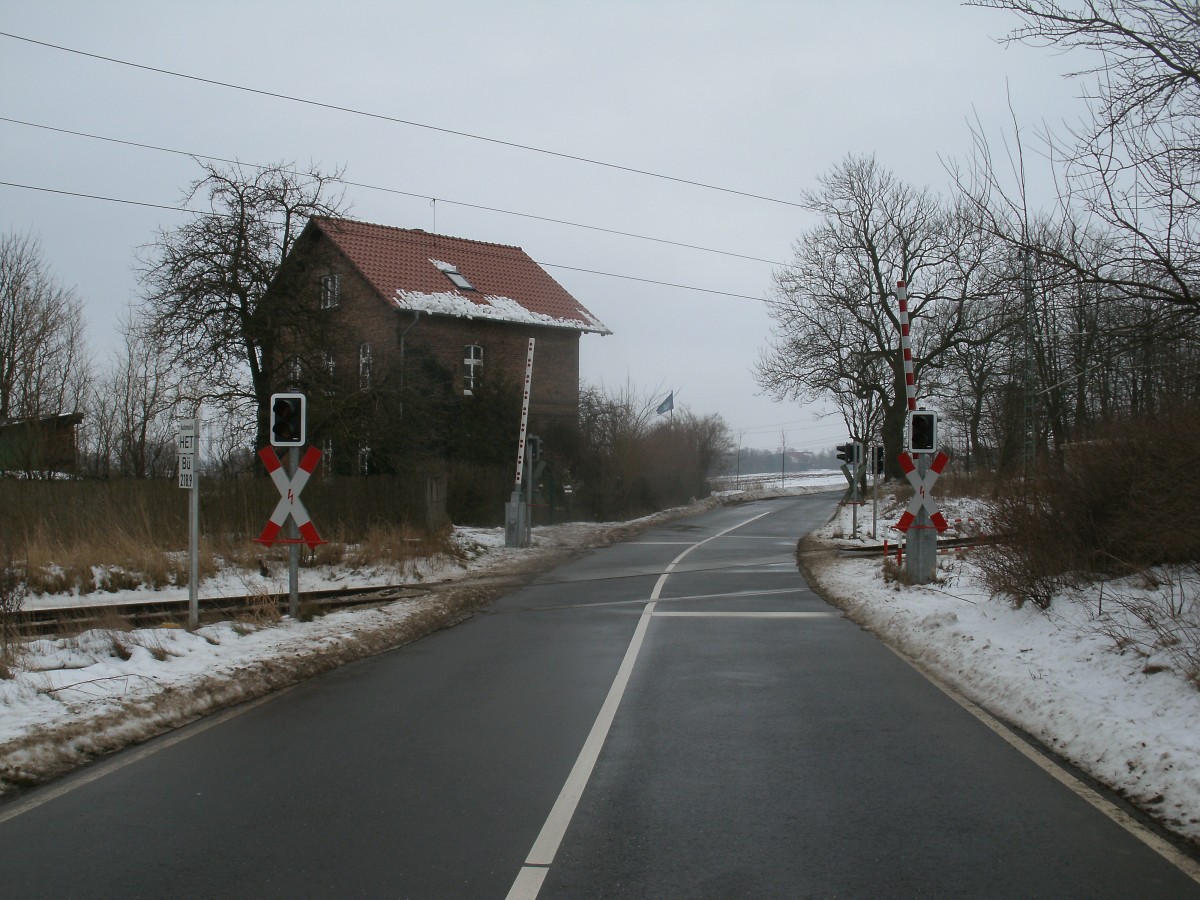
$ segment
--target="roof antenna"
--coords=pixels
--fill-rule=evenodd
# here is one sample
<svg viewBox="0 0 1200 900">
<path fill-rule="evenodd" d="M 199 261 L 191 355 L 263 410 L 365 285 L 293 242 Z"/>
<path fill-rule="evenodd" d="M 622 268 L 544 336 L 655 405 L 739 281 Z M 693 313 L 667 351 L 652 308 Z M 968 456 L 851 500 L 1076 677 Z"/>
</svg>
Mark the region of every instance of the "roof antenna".
<svg viewBox="0 0 1200 900">
<path fill-rule="evenodd" d="M 430 202 L 433 212 L 433 218 L 432 233 L 435 234 L 437 233 L 436 221 L 436 205 L 437 201 L 436 198 L 431 198 Z"/>
</svg>

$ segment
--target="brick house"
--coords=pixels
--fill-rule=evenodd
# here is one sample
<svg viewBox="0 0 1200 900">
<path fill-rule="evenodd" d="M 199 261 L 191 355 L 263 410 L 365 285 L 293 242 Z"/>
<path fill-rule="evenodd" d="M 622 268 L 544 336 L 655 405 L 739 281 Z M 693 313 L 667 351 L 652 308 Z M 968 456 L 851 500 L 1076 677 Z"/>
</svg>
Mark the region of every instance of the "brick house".
<svg viewBox="0 0 1200 900">
<path fill-rule="evenodd" d="M 579 342 L 582 334 L 610 334 L 609 330 L 519 247 L 481 242 L 426 232 L 326 217 L 312 217 L 290 253 L 284 267 L 290 292 L 303 306 L 328 312 L 336 337 L 316 352 L 322 359 L 308 361 L 368 386 L 378 372 L 403 370 L 408 356 L 421 352 L 434 358 L 451 377 L 455 395 L 471 397 L 481 380 L 499 374 L 515 384 L 523 383 L 529 338 L 537 339 L 530 402 L 531 422 L 575 425 L 579 409 Z"/>
</svg>

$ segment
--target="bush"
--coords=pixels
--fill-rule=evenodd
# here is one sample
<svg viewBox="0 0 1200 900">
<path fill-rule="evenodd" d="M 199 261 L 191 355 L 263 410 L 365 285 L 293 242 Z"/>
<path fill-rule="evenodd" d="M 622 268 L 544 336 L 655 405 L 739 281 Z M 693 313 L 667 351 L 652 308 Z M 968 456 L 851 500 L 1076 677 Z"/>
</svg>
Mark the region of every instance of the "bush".
<svg viewBox="0 0 1200 900">
<path fill-rule="evenodd" d="M 725 422 L 718 416 L 698 418 L 685 411 L 675 411 L 673 419 L 651 418 L 655 404 L 636 396 L 628 386 L 612 395 L 590 387 L 581 396 L 581 449 L 576 471 L 579 505 L 594 519 L 607 520 L 647 514 L 709 495 L 708 477 L 733 446 Z"/>
<path fill-rule="evenodd" d="M 1014 598 L 1018 604 L 1030 599 L 1044 607 L 1060 586 L 1095 576 L 1120 576 L 1162 565 L 1188 564 L 1200 561 L 1200 485 L 1192 475 L 1200 432 L 1200 408 L 1184 405 L 1149 416 L 1109 423 L 1085 433 L 1020 487 L 1014 483 L 996 499 L 994 529 L 1005 541 L 980 558 L 991 589 Z"/>
</svg>

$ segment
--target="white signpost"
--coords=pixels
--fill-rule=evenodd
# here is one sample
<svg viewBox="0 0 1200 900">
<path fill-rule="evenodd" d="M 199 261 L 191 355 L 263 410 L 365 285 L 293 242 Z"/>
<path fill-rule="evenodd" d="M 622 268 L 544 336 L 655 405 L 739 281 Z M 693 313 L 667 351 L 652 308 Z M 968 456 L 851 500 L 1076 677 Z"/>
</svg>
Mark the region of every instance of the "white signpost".
<svg viewBox="0 0 1200 900">
<path fill-rule="evenodd" d="M 198 598 L 199 512 L 197 461 L 198 451 L 199 417 L 179 421 L 177 438 L 179 451 L 178 480 L 179 488 L 189 490 L 189 628 L 194 629 L 198 627 Z"/>
</svg>

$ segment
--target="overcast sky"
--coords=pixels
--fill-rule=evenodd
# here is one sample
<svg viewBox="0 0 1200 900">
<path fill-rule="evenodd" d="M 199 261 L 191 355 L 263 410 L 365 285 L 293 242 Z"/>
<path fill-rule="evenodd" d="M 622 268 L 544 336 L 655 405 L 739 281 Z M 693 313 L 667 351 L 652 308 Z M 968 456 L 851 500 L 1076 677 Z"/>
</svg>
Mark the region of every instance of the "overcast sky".
<svg viewBox="0 0 1200 900">
<path fill-rule="evenodd" d="M 1004 13 L 963 7 L 952 0 L 679 0 L 503 0 L 347 0 L 339 5 L 302 0 L 39 2 L 0 0 L 0 32 L 114 59 L 375 114 L 373 118 L 216 86 L 0 36 L 0 118 L 252 163 L 313 162 L 363 184 L 441 199 L 437 202 L 358 186 L 346 191 L 355 219 L 521 246 L 614 332 L 581 339 L 582 378 L 615 390 L 626 385 L 656 404 L 669 390 L 694 414 L 720 413 L 745 446 L 824 449 L 846 439 L 838 417 L 815 420 L 813 408 L 772 402 L 758 391 L 751 369 L 772 328 L 763 306 L 775 264 L 790 261 L 793 241 L 815 221 L 794 203 L 847 154 L 871 154 L 907 182 L 945 192 L 948 180 L 942 160 L 967 156 L 974 115 L 998 136 L 1009 120 L 1008 101 L 1028 128 L 1078 117 L 1080 85 L 1060 77 L 1079 62 L 1040 49 L 996 43 L 1016 22 Z M 91 343 L 100 362 L 115 346 L 114 322 L 137 292 L 134 250 L 185 219 L 183 213 L 0 185 L 0 230 L 36 233 L 54 273 L 85 299 Z M 187 156 L 114 144 L 0 120 L 0 181 L 174 207 L 199 168 Z M 598 227 L 723 251 L 726 255 L 604 233 Z M 379 115 L 486 137 L 489 142 L 381 119 Z M 602 166 L 496 143 L 518 144 L 610 164 Z M 722 191 L 610 167 L 621 166 L 730 190 Z M 530 216 L 564 220 L 590 229 L 540 221 Z"/>
</svg>

